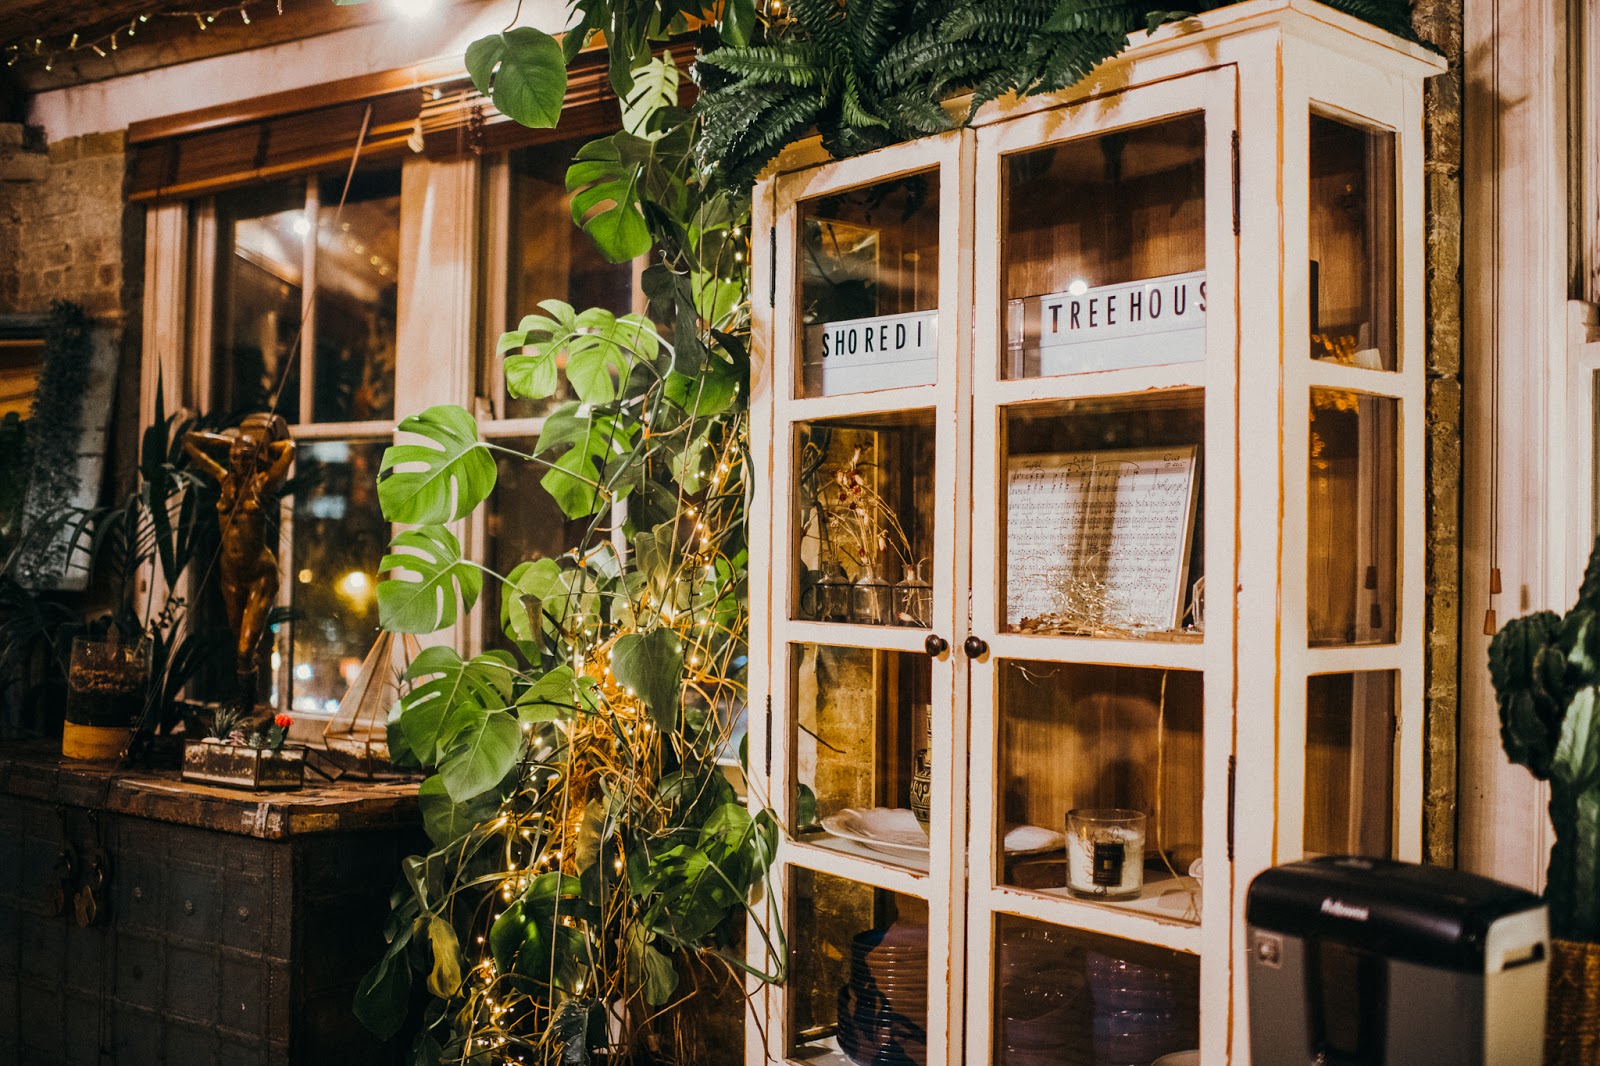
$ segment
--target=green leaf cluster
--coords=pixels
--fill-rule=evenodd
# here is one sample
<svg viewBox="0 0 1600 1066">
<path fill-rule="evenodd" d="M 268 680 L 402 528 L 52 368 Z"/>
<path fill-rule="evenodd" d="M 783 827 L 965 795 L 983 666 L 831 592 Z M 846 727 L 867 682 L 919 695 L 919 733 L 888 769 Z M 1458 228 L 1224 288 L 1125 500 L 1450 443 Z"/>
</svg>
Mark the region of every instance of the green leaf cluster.
<svg viewBox="0 0 1600 1066">
<path fill-rule="evenodd" d="M 704 165 L 719 168 L 733 184 L 747 183 L 785 146 L 816 130 L 829 154 L 839 158 L 954 128 L 987 102 L 1011 92 L 1023 96 L 1060 90 L 1080 81 L 1126 46 L 1130 35 L 1224 5 L 1220 0 L 1205 0 L 1189 10 L 1152 9 L 1146 0 L 915 0 L 791 0 L 786 16 L 771 23 L 759 41 L 747 45 L 730 40 L 702 57 L 705 91 L 696 105 L 704 130 L 696 148 Z M 1330 0 L 1333 5 L 1399 34 L 1408 34 L 1410 0 Z M 964 116 L 942 106 L 949 98 L 970 94 Z"/>
<path fill-rule="evenodd" d="M 1596 706 L 1600 683 L 1600 543 L 1597 539 L 1575 604 L 1564 617 L 1545 610 L 1508 621 L 1494 636 L 1489 646 L 1489 669 L 1496 692 L 1503 746 L 1511 760 L 1524 766 L 1550 786 L 1549 812 L 1555 832 L 1546 887 L 1553 936 L 1584 941 L 1600 941 L 1600 706 Z"/>
</svg>

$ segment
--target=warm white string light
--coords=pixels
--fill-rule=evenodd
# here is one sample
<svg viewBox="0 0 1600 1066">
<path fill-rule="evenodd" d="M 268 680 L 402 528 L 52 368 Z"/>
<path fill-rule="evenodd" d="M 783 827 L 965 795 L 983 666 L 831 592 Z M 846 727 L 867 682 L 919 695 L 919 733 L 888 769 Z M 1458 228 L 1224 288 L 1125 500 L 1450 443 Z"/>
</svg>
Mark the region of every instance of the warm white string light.
<svg viewBox="0 0 1600 1066">
<path fill-rule="evenodd" d="M 44 71 L 51 71 L 59 58 L 90 52 L 101 58 L 107 58 L 111 52 L 118 51 L 122 40 L 136 37 L 139 29 L 153 18 L 193 20 L 200 31 L 207 31 L 219 18 L 237 16 L 245 26 L 254 25 L 250 10 L 267 6 L 281 16 L 283 0 L 240 0 L 238 2 L 215 8 L 148 12 L 131 17 L 125 26 L 120 21 L 109 29 L 98 33 L 84 30 L 74 31 L 53 42 L 43 37 L 7 45 L 0 54 L 5 56 L 5 66 L 13 66 L 23 59 L 35 57 L 42 61 Z"/>
</svg>

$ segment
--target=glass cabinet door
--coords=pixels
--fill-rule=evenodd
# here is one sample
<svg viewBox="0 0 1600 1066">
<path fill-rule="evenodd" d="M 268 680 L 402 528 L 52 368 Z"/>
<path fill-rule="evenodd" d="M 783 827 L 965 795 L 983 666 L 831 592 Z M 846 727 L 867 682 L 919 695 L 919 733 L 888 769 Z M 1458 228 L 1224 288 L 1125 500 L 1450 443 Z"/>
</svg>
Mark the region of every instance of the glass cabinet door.
<svg viewBox="0 0 1600 1066">
<path fill-rule="evenodd" d="M 960 1024 L 947 975 L 961 943 L 960 883 L 966 768 L 964 661 L 951 648 L 967 583 L 961 510 L 967 498 L 965 363 L 970 346 L 971 296 L 959 251 L 970 242 L 970 208 L 964 208 L 974 136 L 963 131 L 781 176 L 772 182 L 773 307 L 771 312 L 772 476 L 768 684 L 772 697 L 771 800 L 790 828 L 779 855 L 788 908 L 791 983 L 769 997 L 771 1029 L 788 1061 L 878 1061 L 933 1066 L 959 1061 Z"/>
<path fill-rule="evenodd" d="M 1422 376 L 1402 340 L 1398 262 L 1401 212 L 1396 133 L 1341 107 L 1338 112 L 1313 104 L 1305 115 L 1304 165 L 1308 176 L 1304 237 L 1308 300 L 1303 310 L 1308 345 L 1284 350 L 1292 401 L 1306 410 L 1305 427 L 1284 459 L 1304 472 L 1304 544 L 1285 550 L 1303 560 L 1303 608 L 1291 598 L 1284 606 L 1304 618 L 1305 630 L 1290 685 L 1304 696 L 1304 716 L 1286 738 L 1293 748 L 1280 802 L 1287 813 L 1278 844 L 1282 855 L 1349 854 L 1417 858 L 1412 833 L 1400 831 L 1399 752 L 1402 693 L 1416 678 L 1408 669 L 1411 622 L 1401 609 L 1405 581 L 1404 543 L 1419 543 L 1404 514 L 1402 487 L 1418 466 L 1414 403 Z"/>
<path fill-rule="evenodd" d="M 972 601 L 972 795 L 970 843 L 968 1060 L 1027 1065 L 1047 1061 L 1144 1062 L 1200 1046 L 1198 1000 L 1204 922 L 1225 927 L 1229 905 L 1225 836 L 1232 566 L 1232 369 L 1234 353 L 1231 141 L 1235 126 L 1231 72 L 1211 72 L 1122 93 L 1113 107 L 1091 102 L 980 128 L 976 187 Z M 1205 889 L 1206 860 L 1214 861 L 1220 889 Z"/>
</svg>

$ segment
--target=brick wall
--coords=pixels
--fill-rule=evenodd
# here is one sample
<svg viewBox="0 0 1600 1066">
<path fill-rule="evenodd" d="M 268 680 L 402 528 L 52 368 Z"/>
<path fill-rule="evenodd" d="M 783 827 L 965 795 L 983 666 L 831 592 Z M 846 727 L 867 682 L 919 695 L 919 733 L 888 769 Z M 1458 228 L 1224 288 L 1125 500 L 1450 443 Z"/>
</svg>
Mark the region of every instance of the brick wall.
<svg viewBox="0 0 1600 1066">
<path fill-rule="evenodd" d="M 1438 47 L 1450 62 L 1450 71 L 1427 81 L 1424 136 L 1427 217 L 1426 288 L 1427 367 L 1426 440 L 1426 590 L 1424 821 L 1424 858 L 1446 866 L 1455 864 L 1461 613 L 1462 422 L 1462 236 L 1463 0 L 1416 0 L 1412 23 L 1420 39 Z"/>
<path fill-rule="evenodd" d="M 0 125 L 0 312 L 36 312 L 46 310 L 52 300 L 71 300 L 96 317 L 120 319 L 124 313 L 125 252 L 123 187 L 125 170 L 125 135 L 120 132 L 92 134 L 40 145 L 17 124 Z"/>
<path fill-rule="evenodd" d="M 141 315 L 144 211 L 125 205 L 126 142 L 124 132 L 99 133 L 49 142 L 42 131 L 13 123 L 0 123 L 0 313 L 43 313 L 55 299 L 76 303 L 95 319 L 117 326 L 122 353 L 105 475 L 110 488 L 131 484 L 138 443 L 139 332 Z"/>
</svg>

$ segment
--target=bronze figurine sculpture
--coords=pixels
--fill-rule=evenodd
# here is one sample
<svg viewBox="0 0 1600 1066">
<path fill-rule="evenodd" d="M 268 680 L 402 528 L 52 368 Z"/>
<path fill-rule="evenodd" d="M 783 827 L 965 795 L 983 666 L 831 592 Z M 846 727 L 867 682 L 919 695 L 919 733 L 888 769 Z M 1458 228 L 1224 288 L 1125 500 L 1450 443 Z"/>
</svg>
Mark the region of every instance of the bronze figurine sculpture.
<svg viewBox="0 0 1600 1066">
<path fill-rule="evenodd" d="M 217 505 L 221 530 L 219 569 L 223 602 L 235 640 L 241 709 L 253 715 L 256 695 L 257 650 L 278 595 L 280 582 L 276 554 L 266 538 L 268 511 L 286 480 L 295 456 L 295 443 L 289 437 L 286 421 L 276 414 L 260 413 L 247 416 L 238 427 L 221 433 L 197 430 L 186 435 L 183 447 L 200 469 L 217 482 L 221 490 Z"/>
</svg>

